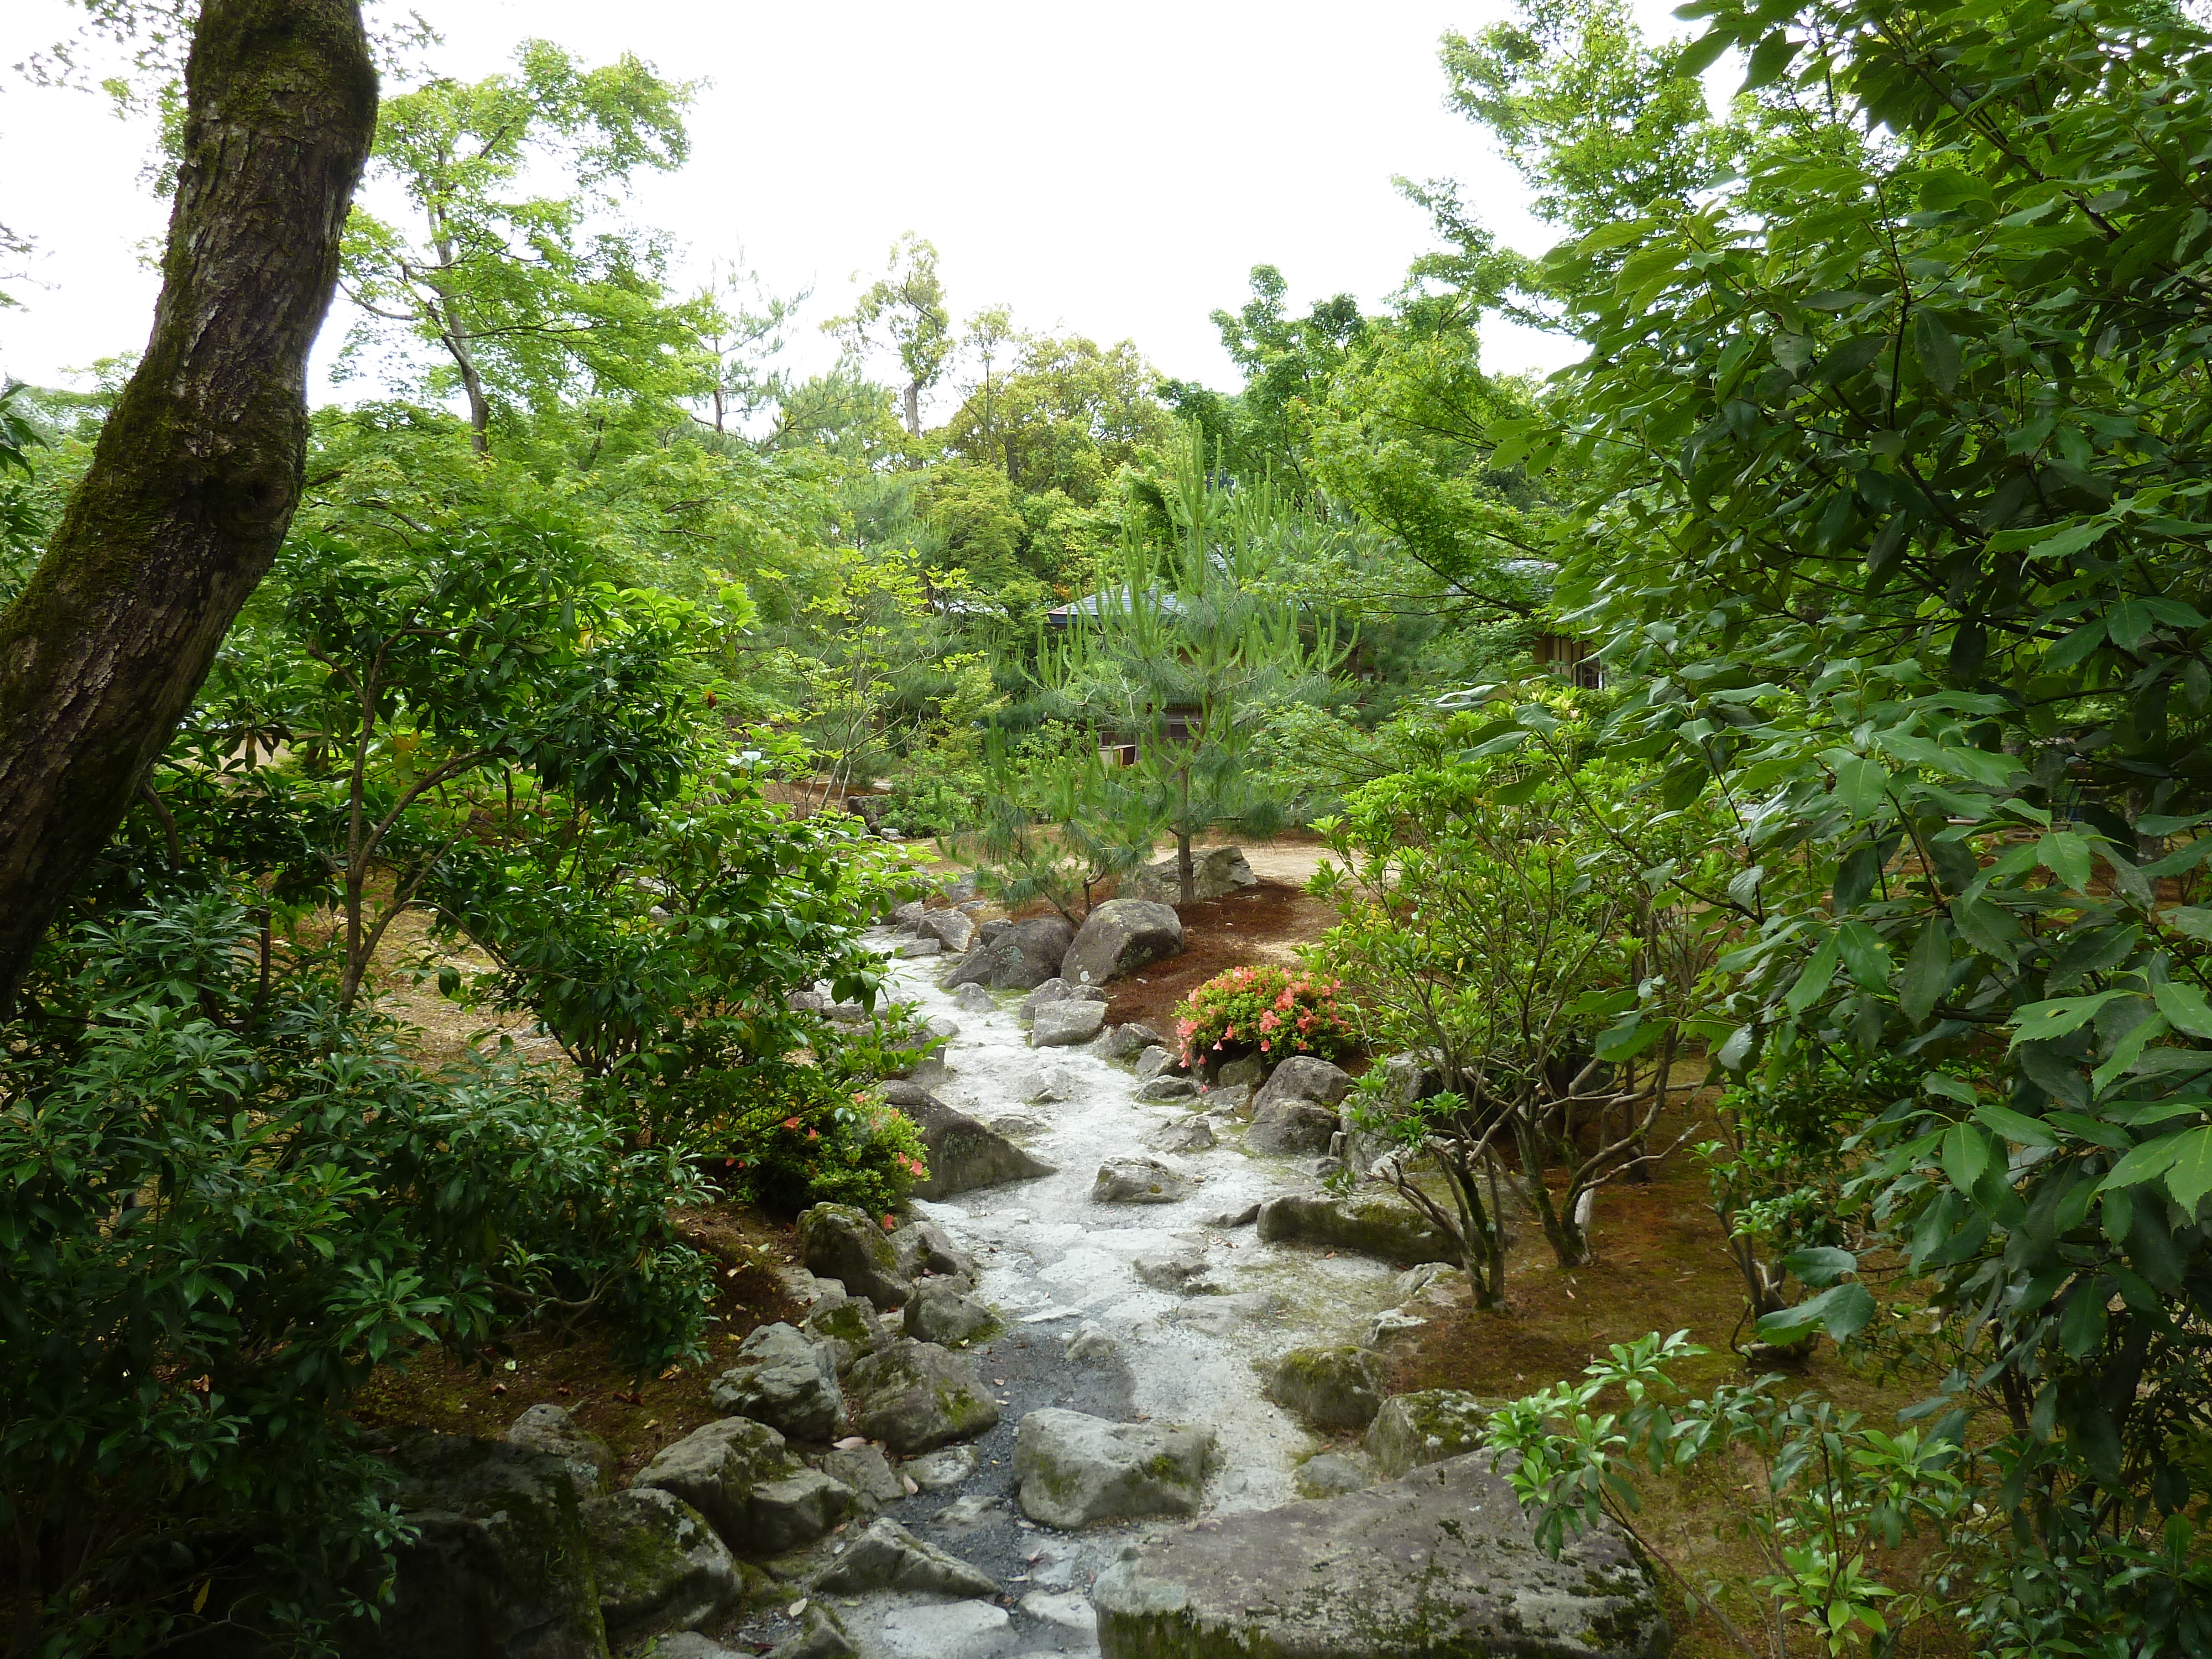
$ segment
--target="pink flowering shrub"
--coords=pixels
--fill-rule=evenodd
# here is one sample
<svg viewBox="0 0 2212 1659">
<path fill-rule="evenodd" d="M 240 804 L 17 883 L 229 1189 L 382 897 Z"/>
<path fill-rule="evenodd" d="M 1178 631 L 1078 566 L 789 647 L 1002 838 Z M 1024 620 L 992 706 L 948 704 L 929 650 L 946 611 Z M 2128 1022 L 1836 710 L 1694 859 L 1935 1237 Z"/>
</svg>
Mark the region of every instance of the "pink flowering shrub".
<svg viewBox="0 0 2212 1659">
<path fill-rule="evenodd" d="M 1337 1002 L 1339 981 L 1264 964 L 1231 969 L 1206 982 L 1176 1009 L 1177 1037 L 1185 1063 L 1194 1070 L 1255 1050 L 1273 1061 L 1297 1054 L 1332 1059 L 1354 1047 L 1355 1037 Z"/>
</svg>

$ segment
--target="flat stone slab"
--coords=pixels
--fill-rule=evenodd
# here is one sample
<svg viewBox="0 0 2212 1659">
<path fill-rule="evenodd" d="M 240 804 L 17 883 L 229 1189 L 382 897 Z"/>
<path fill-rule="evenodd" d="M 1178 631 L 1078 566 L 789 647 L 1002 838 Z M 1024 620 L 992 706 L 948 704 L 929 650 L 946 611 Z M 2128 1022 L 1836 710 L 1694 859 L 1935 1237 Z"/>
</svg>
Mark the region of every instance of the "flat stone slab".
<svg viewBox="0 0 2212 1659">
<path fill-rule="evenodd" d="M 1322 1194 L 1290 1194 L 1264 1201 L 1258 1217 L 1259 1236 L 1266 1243 L 1293 1242 L 1352 1250 L 1383 1260 L 1412 1264 L 1429 1261 L 1457 1262 L 1457 1251 L 1427 1218 L 1396 1196 L 1365 1191 L 1340 1197 Z"/>
<path fill-rule="evenodd" d="M 1341 1497 L 1202 1521 L 1155 1544 L 1133 1547 L 1101 1574 L 1092 1589 L 1102 1659 L 1216 1659 L 1261 1655 L 1305 1659 L 1662 1659 L 1672 1639 L 1648 1574 L 1623 1537 L 1609 1526 L 1588 1531 L 1553 1560 L 1537 1547 L 1530 1524 L 1486 1453 L 1425 1468 L 1396 1482 Z"/>
</svg>

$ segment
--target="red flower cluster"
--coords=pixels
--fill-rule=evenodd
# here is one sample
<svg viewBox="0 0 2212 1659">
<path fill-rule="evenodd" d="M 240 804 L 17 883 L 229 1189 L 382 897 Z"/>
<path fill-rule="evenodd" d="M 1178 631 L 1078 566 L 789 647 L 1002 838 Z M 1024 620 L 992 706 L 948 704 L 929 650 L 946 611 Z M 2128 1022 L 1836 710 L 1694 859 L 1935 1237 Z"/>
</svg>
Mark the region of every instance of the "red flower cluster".
<svg viewBox="0 0 2212 1659">
<path fill-rule="evenodd" d="M 1200 987 L 1177 1011 L 1176 1033 L 1187 1064 L 1196 1065 L 1202 1055 L 1224 1053 L 1233 1046 L 1250 1047 L 1267 1054 L 1310 1054 L 1328 1058 L 1353 1047 L 1354 1036 L 1337 1005 L 1338 982 L 1263 964 L 1229 969 Z"/>
</svg>

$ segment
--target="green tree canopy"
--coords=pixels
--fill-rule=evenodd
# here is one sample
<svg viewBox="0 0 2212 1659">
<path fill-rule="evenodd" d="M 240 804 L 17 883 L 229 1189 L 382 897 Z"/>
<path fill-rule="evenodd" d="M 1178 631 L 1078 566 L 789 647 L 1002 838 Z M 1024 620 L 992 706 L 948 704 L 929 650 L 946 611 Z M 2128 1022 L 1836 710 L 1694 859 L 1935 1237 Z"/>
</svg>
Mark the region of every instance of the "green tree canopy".
<svg viewBox="0 0 2212 1659">
<path fill-rule="evenodd" d="M 365 315 L 347 340 L 340 368 L 359 373 L 374 346 L 392 348 L 380 366 L 389 377 L 425 396 L 464 395 L 477 451 L 487 453 L 494 416 L 505 409 L 550 415 L 579 395 L 659 408 L 684 390 L 706 307 L 670 302 L 664 288 L 668 243 L 611 219 L 611 187 L 625 185 L 639 169 L 672 170 L 690 154 L 682 114 L 694 88 L 663 80 L 634 56 L 587 70 L 557 46 L 529 40 L 517 52 L 517 70 L 469 84 L 442 78 L 385 100 L 370 173 L 404 200 L 406 217 L 386 219 L 358 207 L 347 228 L 342 285 Z M 531 174 L 542 169 L 562 174 L 571 190 L 551 197 L 524 193 Z"/>
</svg>

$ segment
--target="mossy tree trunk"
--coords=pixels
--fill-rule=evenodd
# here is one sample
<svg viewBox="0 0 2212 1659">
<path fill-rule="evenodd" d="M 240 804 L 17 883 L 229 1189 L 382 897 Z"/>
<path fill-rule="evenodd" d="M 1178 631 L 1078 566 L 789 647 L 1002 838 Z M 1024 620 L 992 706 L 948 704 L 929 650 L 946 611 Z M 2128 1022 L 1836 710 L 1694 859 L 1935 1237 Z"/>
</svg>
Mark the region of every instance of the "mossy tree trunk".
<svg viewBox="0 0 2212 1659">
<path fill-rule="evenodd" d="M 301 494 L 306 436 L 305 366 L 336 283 L 340 236 L 375 128 L 378 84 L 356 0 L 204 0 L 186 70 L 187 113 L 159 301 L 147 350 L 102 430 L 90 468 L 68 503 L 45 561 L 0 622 L 0 1010 L 9 1006 L 40 939 L 85 868 L 104 846 L 204 678 L 220 641 L 278 552 Z"/>
</svg>

